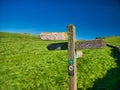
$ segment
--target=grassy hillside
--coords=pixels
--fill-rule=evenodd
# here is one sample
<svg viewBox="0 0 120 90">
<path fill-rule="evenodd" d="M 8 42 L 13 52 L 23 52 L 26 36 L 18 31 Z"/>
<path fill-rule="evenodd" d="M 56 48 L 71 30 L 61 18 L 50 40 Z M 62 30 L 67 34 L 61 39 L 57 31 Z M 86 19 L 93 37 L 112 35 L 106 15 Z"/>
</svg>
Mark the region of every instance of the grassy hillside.
<svg viewBox="0 0 120 90">
<path fill-rule="evenodd" d="M 118 46 L 120 46 L 120 36 L 110 36 L 112 37 L 108 37 L 105 39 L 105 43 L 106 42 L 113 45 Z"/>
<path fill-rule="evenodd" d="M 0 90 L 22 90 L 20 89 L 27 90 L 31 89 L 34 90 L 67 90 L 68 88 L 68 71 L 67 73 L 68 67 L 67 50 L 63 50 L 59 51 L 55 50 L 56 51 L 50 51 L 46 48 L 48 44 L 54 43 L 57 42 L 65 42 L 63 41 L 43 41 L 38 38 L 38 36 L 36 36 L 28 34 L 24 34 L 6 33 L 0 32 Z M 111 48 L 106 46 L 105 48 L 101 49 L 86 49 L 82 50 L 84 54 L 82 58 L 77 59 L 77 70 L 78 90 L 84 90 L 88 89 L 97 90 L 114 90 L 119 88 L 120 80 L 120 69 L 119 71 L 120 64 L 119 62 L 120 58 L 115 56 L 114 53 L 115 51 Z M 113 40 L 115 39 L 110 39 L 112 40 L 112 44 L 119 45 L 120 45 L 120 42 L 117 42 Z M 108 42 L 111 40 L 106 38 L 105 41 Z M 120 37 L 116 39 L 120 40 Z"/>
</svg>

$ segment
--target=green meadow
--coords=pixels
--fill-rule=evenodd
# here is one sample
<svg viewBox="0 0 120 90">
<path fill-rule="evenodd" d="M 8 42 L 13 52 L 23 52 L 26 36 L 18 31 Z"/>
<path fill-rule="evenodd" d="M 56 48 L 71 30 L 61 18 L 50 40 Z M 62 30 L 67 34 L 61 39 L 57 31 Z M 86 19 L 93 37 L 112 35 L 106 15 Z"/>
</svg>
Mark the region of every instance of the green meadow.
<svg viewBox="0 0 120 90">
<path fill-rule="evenodd" d="M 0 90 L 68 90 L 68 51 L 66 50 L 48 50 L 47 47 L 48 44 L 59 42 L 66 42 L 64 41 L 43 41 L 39 39 L 39 36 L 37 36 L 29 34 L 24 34 L 12 33 L 0 32 Z M 106 46 L 107 47 L 105 47 L 101 49 L 82 49 L 83 53 L 82 57 L 77 59 L 77 84 L 78 90 L 120 90 L 120 52 L 116 51 L 114 48 Z M 107 43 L 109 43 L 113 45 L 120 46 L 120 36 L 116 36 L 112 37 L 107 37 L 103 40 Z"/>
</svg>

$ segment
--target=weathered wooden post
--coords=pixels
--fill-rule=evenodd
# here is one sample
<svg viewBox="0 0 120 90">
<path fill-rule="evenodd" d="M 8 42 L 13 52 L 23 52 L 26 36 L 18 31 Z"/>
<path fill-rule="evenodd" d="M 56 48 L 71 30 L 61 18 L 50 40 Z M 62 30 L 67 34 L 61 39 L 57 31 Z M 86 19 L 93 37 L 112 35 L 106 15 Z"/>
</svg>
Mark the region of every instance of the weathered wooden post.
<svg viewBox="0 0 120 90">
<path fill-rule="evenodd" d="M 77 58 L 82 57 L 82 53 L 83 55 L 82 51 L 77 51 L 76 53 L 76 50 L 80 50 L 86 48 L 104 48 L 102 47 L 106 46 L 106 42 L 105 44 L 103 40 L 98 40 L 84 41 L 76 42 L 76 35 L 75 26 L 71 24 L 66 28 L 68 28 L 68 32 L 65 34 L 69 34 L 68 35 L 68 44 L 67 42 L 59 43 L 54 43 L 47 46 L 48 50 L 67 50 L 68 48 L 68 67 L 69 83 L 69 90 L 77 90 L 77 73 L 76 60 L 76 56 Z M 46 40 L 49 40 L 49 39 L 50 38 L 45 38 L 49 36 L 50 37 L 52 37 L 50 40 L 54 40 L 54 38 L 56 38 L 56 33 L 53 33 L 53 35 L 49 33 L 46 33 L 46 35 L 41 35 L 42 38 Z M 66 40 L 67 38 L 63 39 L 65 38 L 61 38 L 61 39 L 62 40 Z M 65 35 L 64 33 L 64 35 L 62 33 L 62 36 L 66 36 Z M 59 39 L 60 41 L 60 38 L 57 37 L 57 39 Z"/>
<path fill-rule="evenodd" d="M 69 90 L 77 90 L 77 78 L 76 71 L 77 73 L 76 68 L 76 57 L 75 46 L 76 36 L 75 32 L 76 34 L 75 27 L 75 26 L 71 24 L 69 25 L 68 26 L 68 68 L 69 82 Z"/>
</svg>

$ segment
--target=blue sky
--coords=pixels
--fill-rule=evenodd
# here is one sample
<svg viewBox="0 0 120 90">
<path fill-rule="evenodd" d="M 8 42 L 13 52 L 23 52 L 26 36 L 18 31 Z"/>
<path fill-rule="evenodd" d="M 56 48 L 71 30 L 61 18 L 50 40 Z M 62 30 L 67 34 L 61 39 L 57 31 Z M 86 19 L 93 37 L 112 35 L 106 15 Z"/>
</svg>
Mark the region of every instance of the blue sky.
<svg viewBox="0 0 120 90">
<path fill-rule="evenodd" d="M 120 0 L 0 0 L 0 31 L 5 32 L 10 32 L 29 33 L 38 35 L 42 32 L 66 32 L 67 30 L 67 25 L 70 24 L 74 24 L 76 27 L 76 31 L 77 39 L 95 39 L 96 37 L 111 36 L 120 36 Z"/>
</svg>

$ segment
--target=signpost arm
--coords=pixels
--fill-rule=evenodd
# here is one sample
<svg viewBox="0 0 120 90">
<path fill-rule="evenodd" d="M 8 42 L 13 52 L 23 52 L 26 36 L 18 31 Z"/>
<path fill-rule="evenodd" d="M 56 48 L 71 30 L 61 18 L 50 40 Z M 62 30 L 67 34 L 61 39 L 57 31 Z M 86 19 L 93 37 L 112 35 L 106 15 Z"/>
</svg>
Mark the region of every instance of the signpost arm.
<svg viewBox="0 0 120 90">
<path fill-rule="evenodd" d="M 76 59 L 75 46 L 76 37 L 75 32 L 76 34 L 75 27 L 75 26 L 71 24 L 69 25 L 68 26 L 68 67 L 69 81 L 69 90 L 77 90 L 77 81 L 76 68 Z"/>
</svg>

